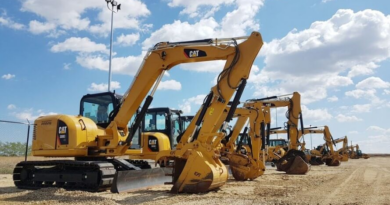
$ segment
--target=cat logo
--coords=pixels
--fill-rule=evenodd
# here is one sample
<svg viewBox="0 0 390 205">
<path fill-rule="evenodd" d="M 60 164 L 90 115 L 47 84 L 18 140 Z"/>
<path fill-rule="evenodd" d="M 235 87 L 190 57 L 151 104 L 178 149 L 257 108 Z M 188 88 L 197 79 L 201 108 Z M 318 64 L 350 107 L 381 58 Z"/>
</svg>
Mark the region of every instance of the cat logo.
<svg viewBox="0 0 390 205">
<path fill-rule="evenodd" d="M 151 140 L 149 140 L 149 145 L 156 145 L 157 144 L 157 140 L 155 139 Z"/>
<path fill-rule="evenodd" d="M 63 127 L 59 127 L 59 134 L 66 134 L 67 131 L 67 127 L 65 126 L 61 126 Z"/>
<path fill-rule="evenodd" d="M 184 54 L 186 58 L 191 58 L 206 57 L 207 55 L 205 51 L 196 49 L 184 49 Z"/>
<path fill-rule="evenodd" d="M 199 53 L 199 50 L 194 50 L 189 52 L 189 56 L 190 58 L 194 57 L 198 57 Z"/>
</svg>

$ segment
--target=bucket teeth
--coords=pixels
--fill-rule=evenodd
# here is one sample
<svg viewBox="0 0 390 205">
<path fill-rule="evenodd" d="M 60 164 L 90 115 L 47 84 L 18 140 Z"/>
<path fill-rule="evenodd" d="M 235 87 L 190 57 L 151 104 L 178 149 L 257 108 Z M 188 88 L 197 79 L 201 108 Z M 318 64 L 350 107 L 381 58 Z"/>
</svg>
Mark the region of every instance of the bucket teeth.
<svg viewBox="0 0 390 205">
<path fill-rule="evenodd" d="M 173 185 L 173 182 L 164 182 L 164 185 Z"/>
</svg>

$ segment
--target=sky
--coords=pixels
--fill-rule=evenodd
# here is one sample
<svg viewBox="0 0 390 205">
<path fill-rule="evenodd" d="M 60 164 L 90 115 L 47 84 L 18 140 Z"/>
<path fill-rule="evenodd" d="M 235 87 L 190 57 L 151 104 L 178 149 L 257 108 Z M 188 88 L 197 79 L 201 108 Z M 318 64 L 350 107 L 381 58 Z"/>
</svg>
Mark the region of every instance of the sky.
<svg viewBox="0 0 390 205">
<path fill-rule="evenodd" d="M 129 87 L 147 49 L 161 41 L 194 40 L 208 38 L 233 37 L 249 35 L 253 30 L 262 33 L 264 44 L 253 65 L 249 80 L 241 100 L 287 94 L 295 91 L 301 93 L 304 127 L 328 125 L 334 138 L 347 136 L 353 144 L 358 143 L 364 153 L 389 153 L 390 137 L 390 127 L 388 120 L 390 113 L 390 72 L 388 68 L 390 64 L 390 2 L 386 0 L 367 1 L 363 0 L 296 0 L 215 0 L 211 1 L 165 0 L 148 1 L 132 0 L 118 0 L 122 5 L 121 10 L 114 14 L 114 24 L 112 74 L 111 88 L 122 95 Z M 0 90 L 0 120 L 31 121 L 42 115 L 57 114 L 78 115 L 80 99 L 84 94 L 107 91 L 111 14 L 104 0 L 19 0 L 2 2 L 0 6 Z M 152 107 L 170 107 L 183 110 L 184 114 L 194 114 L 199 108 L 205 96 L 210 90 L 223 66 L 221 62 L 183 64 L 172 68 L 164 77 L 154 97 Z M 0 141 L 25 141 L 26 126 L 0 123 Z M 285 109 L 280 108 L 272 114 L 272 127 L 283 126 Z M 321 135 L 306 135 L 307 148 L 323 143 Z"/>
</svg>

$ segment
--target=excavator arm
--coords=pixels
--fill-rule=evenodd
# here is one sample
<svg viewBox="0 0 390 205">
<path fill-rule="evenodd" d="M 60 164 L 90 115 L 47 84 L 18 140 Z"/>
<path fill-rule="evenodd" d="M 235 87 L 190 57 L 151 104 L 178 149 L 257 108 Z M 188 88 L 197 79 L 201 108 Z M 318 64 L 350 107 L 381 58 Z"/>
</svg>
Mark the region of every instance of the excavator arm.
<svg viewBox="0 0 390 205">
<path fill-rule="evenodd" d="M 234 178 L 239 181 L 250 180 L 255 179 L 263 174 L 265 170 L 264 158 L 262 158 L 264 151 L 264 116 L 262 111 L 258 109 L 250 107 L 242 107 L 235 110 L 234 117 L 237 117 L 237 121 L 230 134 L 226 146 L 221 150 L 222 154 L 228 158 L 229 164 Z M 243 145 L 243 140 L 248 136 L 249 136 L 246 153 L 241 153 L 241 148 Z M 240 135 L 242 129 L 248 120 L 249 120 L 248 126 L 245 127 L 244 132 L 241 136 L 237 145 L 235 143 Z"/>
<path fill-rule="evenodd" d="M 218 123 L 233 94 L 237 91 L 228 114 L 223 123 L 223 129 L 226 129 L 228 123 L 232 118 L 250 73 L 252 65 L 263 43 L 260 33 L 253 32 L 246 40 L 239 44 L 222 48 L 214 47 L 208 49 L 217 49 L 213 51 L 219 54 L 221 59 L 226 59 L 226 66 L 217 78 L 217 85 L 213 87 L 207 97 L 189 126 L 184 132 L 175 150 L 171 151 L 162 151 L 157 156 L 157 160 L 173 161 L 173 164 L 167 164 L 173 167 L 172 182 L 173 186 L 170 192 L 203 192 L 217 188 L 226 183 L 228 175 L 227 170 L 223 163 L 220 161 L 219 148 L 221 141 L 225 136 L 224 132 L 214 132 L 215 129 L 219 129 Z M 196 49 L 201 50 L 204 48 L 197 48 Z"/>
<path fill-rule="evenodd" d="M 339 166 L 340 164 L 340 158 L 339 153 L 334 150 L 334 146 L 336 143 L 333 138 L 331 134 L 328 126 L 324 126 L 323 129 L 310 129 L 309 132 L 313 134 L 323 134 L 324 140 L 325 142 L 322 148 L 319 152 L 321 155 L 322 153 L 321 160 L 323 161 L 329 166 Z M 314 150 L 312 155 L 318 155 L 318 151 L 319 150 Z M 310 161 L 318 161 L 313 159 Z M 316 164 L 311 163 L 315 166 Z M 324 149 L 325 151 L 322 150 Z"/>
<path fill-rule="evenodd" d="M 307 163 L 305 153 L 299 150 L 298 151 L 299 139 L 299 131 L 298 127 L 300 122 L 301 129 L 305 129 L 303 127 L 302 113 L 300 103 L 300 95 L 298 92 L 294 92 L 291 97 L 285 97 L 288 95 L 280 96 L 276 96 L 258 99 L 247 100 L 247 103 L 258 103 L 265 107 L 275 108 L 280 107 L 287 107 L 288 111 L 286 112 L 287 122 L 287 134 L 289 141 L 289 147 L 287 153 L 281 158 L 276 163 L 278 171 L 284 171 L 289 174 L 305 174 L 310 170 L 310 165 Z"/>
<path fill-rule="evenodd" d="M 346 135 L 345 137 L 336 139 L 333 141 L 337 144 L 338 143 L 344 142 L 343 143 L 342 147 L 337 150 L 336 152 L 339 153 L 341 161 L 348 161 L 348 148 L 347 150 L 348 142 L 348 138 Z"/>
</svg>

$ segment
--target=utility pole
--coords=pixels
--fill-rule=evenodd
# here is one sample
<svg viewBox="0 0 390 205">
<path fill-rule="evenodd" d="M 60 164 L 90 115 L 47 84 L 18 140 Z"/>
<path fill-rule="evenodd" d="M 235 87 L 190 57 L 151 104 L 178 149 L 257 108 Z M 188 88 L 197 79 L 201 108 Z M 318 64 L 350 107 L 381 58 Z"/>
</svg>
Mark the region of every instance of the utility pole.
<svg viewBox="0 0 390 205">
<path fill-rule="evenodd" d="M 112 46 L 113 36 L 113 16 L 114 12 L 117 13 L 121 8 L 121 4 L 119 4 L 114 0 L 105 0 L 107 4 L 107 8 L 112 12 L 111 19 L 111 29 L 110 46 L 110 51 L 109 68 L 108 86 L 108 91 L 110 91 L 111 79 L 111 74 L 112 56 L 112 50 L 113 44 Z M 111 4 L 111 8 L 110 9 L 109 4 Z M 114 9 L 116 6 L 116 11 L 114 11 Z"/>
</svg>

